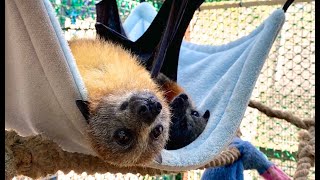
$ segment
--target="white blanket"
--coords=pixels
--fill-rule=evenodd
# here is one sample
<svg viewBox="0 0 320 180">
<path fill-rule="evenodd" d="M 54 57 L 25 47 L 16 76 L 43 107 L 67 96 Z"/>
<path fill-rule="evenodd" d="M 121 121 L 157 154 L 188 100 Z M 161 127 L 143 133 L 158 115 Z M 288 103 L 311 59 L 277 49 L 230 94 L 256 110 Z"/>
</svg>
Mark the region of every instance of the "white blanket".
<svg viewBox="0 0 320 180">
<path fill-rule="evenodd" d="M 35 0 L 6 0 L 5 5 L 5 95 L 5 129 L 13 129 L 23 136 L 35 135 L 41 133 L 61 145 L 62 148 L 68 151 L 90 154 L 94 154 L 85 139 L 84 134 L 85 120 L 75 104 L 75 99 L 81 99 L 78 87 L 80 88 L 81 84 L 76 85 L 74 77 L 80 77 L 79 73 L 76 71 L 75 64 L 68 64 L 66 59 L 72 59 L 70 62 L 74 62 L 71 53 L 66 41 L 63 37 L 61 29 L 56 17 L 53 13 L 52 7 L 49 1 Z"/>
</svg>

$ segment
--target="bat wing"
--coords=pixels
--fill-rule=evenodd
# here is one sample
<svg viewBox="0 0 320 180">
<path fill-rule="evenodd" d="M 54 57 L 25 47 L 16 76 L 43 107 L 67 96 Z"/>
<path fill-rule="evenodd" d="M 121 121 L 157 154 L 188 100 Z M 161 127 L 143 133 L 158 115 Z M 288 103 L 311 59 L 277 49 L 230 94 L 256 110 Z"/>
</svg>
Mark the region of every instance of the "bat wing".
<svg viewBox="0 0 320 180">
<path fill-rule="evenodd" d="M 175 82 L 177 79 L 177 71 L 180 48 L 184 34 L 195 11 L 202 4 L 204 0 L 166 0 L 161 7 L 158 13 L 144 34 L 134 42 L 131 41 L 126 37 L 125 32 L 123 35 L 120 29 L 114 29 L 110 26 L 102 23 L 106 22 L 112 25 L 113 23 L 105 19 L 111 16 L 99 15 L 99 13 L 104 11 L 97 11 L 97 19 L 96 30 L 98 35 L 102 38 L 118 43 L 138 56 L 140 60 L 146 67 L 150 71 L 153 78 L 158 76 L 157 75 L 161 72 Z M 107 1 L 111 4 L 116 5 L 116 3 L 111 3 L 109 2 L 114 0 L 103 0 L 100 2 Z M 118 10 L 114 16 L 119 16 Z M 103 6 L 107 8 L 112 6 Z M 108 18 L 113 19 L 118 20 L 115 18 Z"/>
<path fill-rule="evenodd" d="M 89 103 L 88 101 L 80 100 L 76 100 L 76 104 L 82 114 L 88 123 L 89 117 Z"/>
<path fill-rule="evenodd" d="M 101 23 L 105 25 L 115 31 L 126 37 L 126 35 L 121 22 L 119 13 L 116 0 L 103 0 L 96 4 L 96 12 L 97 18 L 96 16 L 96 21 Z"/>
<path fill-rule="evenodd" d="M 169 15 L 167 22 L 166 27 L 161 38 L 159 45 L 155 50 L 154 57 L 151 57 L 150 62 L 152 59 L 153 63 L 151 73 L 151 77 L 157 77 L 160 71 L 171 79 L 175 81 L 177 80 L 177 72 L 178 62 L 181 44 L 183 39 L 183 37 L 196 9 L 202 4 L 204 0 L 173 0 L 171 4 Z"/>
<path fill-rule="evenodd" d="M 153 62 L 151 58 L 155 50 L 159 44 L 162 34 L 165 29 L 169 15 L 170 8 L 171 6 L 172 0 L 166 0 L 163 4 L 158 13 L 144 34 L 140 38 L 133 42 L 127 38 L 125 32 L 122 33 L 118 28 L 112 28 L 114 23 L 108 21 L 110 17 L 107 9 L 103 11 L 98 9 L 109 8 L 112 7 L 105 4 L 116 4 L 116 0 L 103 0 L 95 6 L 99 7 L 98 8 L 96 12 L 97 14 L 97 22 L 95 26 L 97 34 L 102 38 L 109 41 L 120 44 L 125 48 L 129 50 L 133 53 L 139 57 L 139 59 L 146 68 L 150 71 Z M 119 11 L 112 13 L 115 13 L 111 16 L 115 16 L 119 17 Z M 116 8 L 113 7 L 109 10 L 111 11 Z M 116 19 L 115 17 L 111 19 Z M 113 1 L 113 3 L 110 2 Z"/>
<path fill-rule="evenodd" d="M 138 56 L 139 61 L 146 67 L 150 67 L 151 65 L 152 64 L 148 64 L 148 61 L 151 56 L 151 51 L 145 50 L 147 49 L 143 47 L 145 46 L 140 46 L 135 42 L 133 42 L 126 37 L 125 35 L 121 34 L 113 29 L 112 29 L 104 24 L 97 22 L 95 26 L 97 34 L 103 39 L 117 44 L 121 44 L 123 48 L 127 49 L 128 50 L 134 54 Z"/>
</svg>

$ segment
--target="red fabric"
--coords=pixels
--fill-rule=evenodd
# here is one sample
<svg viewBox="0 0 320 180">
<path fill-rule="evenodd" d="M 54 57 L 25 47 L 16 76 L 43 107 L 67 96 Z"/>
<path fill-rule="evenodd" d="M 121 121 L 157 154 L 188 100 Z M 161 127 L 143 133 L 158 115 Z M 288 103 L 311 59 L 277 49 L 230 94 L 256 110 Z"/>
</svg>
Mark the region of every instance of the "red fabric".
<svg viewBox="0 0 320 180">
<path fill-rule="evenodd" d="M 269 167 L 267 171 L 260 175 L 266 180 L 290 180 L 291 178 L 280 169 L 278 167 L 274 165 L 274 166 Z"/>
</svg>

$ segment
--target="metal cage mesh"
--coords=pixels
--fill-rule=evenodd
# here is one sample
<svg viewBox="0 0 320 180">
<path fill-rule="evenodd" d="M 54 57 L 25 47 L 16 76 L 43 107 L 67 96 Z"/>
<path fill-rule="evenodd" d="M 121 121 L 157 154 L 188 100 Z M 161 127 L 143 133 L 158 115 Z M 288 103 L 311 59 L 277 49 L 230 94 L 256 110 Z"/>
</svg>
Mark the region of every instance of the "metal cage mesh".
<svg viewBox="0 0 320 180">
<path fill-rule="evenodd" d="M 286 11 L 286 21 L 279 35 L 275 41 L 255 86 L 251 99 L 257 100 L 273 108 L 292 112 L 297 116 L 301 118 L 312 118 L 315 114 L 315 13 L 315 6 L 314 2 L 303 2 L 295 3 Z M 190 31 L 189 38 L 191 42 L 203 44 L 217 45 L 224 44 L 237 39 L 248 34 L 253 30 L 277 8 L 281 8 L 281 5 L 263 5 L 264 1 L 256 1 L 255 5 L 247 7 L 221 7 L 215 9 L 213 5 L 196 12 L 190 24 Z M 292 177 L 296 169 L 296 158 L 298 147 L 298 140 L 297 136 L 298 128 L 282 120 L 268 117 L 254 109 L 248 108 L 246 112 L 240 128 L 242 133 L 242 138 L 249 141 L 256 146 L 267 155 L 269 159 L 281 168 Z M 250 171 L 251 176 L 258 178 L 257 171 Z M 307 179 L 314 179 L 314 168 Z"/>
</svg>

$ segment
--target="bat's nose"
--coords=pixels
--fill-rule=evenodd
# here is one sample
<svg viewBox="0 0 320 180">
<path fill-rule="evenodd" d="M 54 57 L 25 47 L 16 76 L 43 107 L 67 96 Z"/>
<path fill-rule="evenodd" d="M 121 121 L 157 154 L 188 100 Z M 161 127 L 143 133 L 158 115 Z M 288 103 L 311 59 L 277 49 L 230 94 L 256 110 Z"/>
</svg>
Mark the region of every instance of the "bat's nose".
<svg viewBox="0 0 320 180">
<path fill-rule="evenodd" d="M 189 103 L 188 99 L 189 99 L 187 95 L 183 93 L 184 94 L 181 94 L 174 98 L 170 104 L 170 107 L 175 110 L 173 111 L 176 113 L 185 113 L 185 112 L 189 105 Z"/>
<path fill-rule="evenodd" d="M 146 123 L 149 124 L 153 123 L 158 115 L 159 115 L 163 107 L 162 106 L 157 97 L 150 93 L 148 93 L 142 92 L 144 93 L 139 93 L 134 95 L 130 98 L 129 102 L 131 109 L 134 113 L 140 117 L 141 121 Z"/>
<path fill-rule="evenodd" d="M 137 106 L 137 114 L 143 119 L 141 120 L 147 123 L 151 123 L 154 122 L 154 121 L 157 116 L 161 111 L 162 110 L 162 106 L 160 102 L 159 102 L 155 100 L 147 99 L 143 101 L 139 101 L 138 105 Z"/>
</svg>

